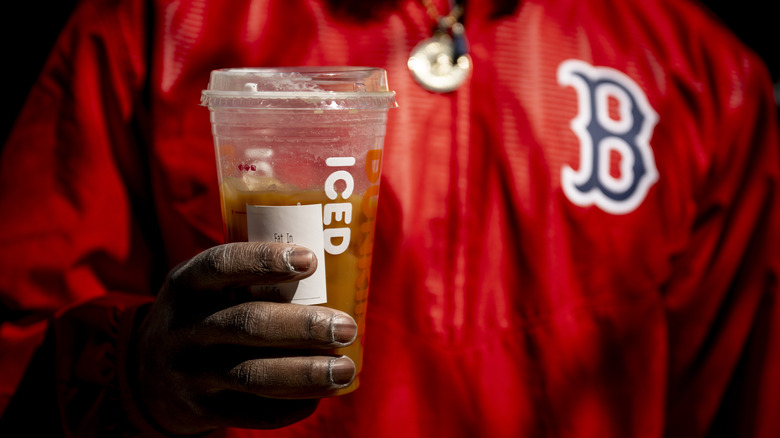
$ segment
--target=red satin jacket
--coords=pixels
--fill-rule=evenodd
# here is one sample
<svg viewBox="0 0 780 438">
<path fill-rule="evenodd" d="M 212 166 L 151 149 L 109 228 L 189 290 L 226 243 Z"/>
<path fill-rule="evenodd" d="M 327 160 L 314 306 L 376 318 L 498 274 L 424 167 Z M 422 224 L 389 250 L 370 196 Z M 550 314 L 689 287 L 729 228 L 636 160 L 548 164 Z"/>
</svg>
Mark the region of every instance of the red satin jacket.
<svg viewBox="0 0 780 438">
<path fill-rule="evenodd" d="M 123 361 L 135 310 L 149 301 L 170 267 L 223 240 L 209 114 L 198 102 L 212 68 L 285 65 L 365 65 L 385 68 L 401 107 L 389 114 L 360 389 L 350 395 L 323 400 L 313 417 L 277 431 L 223 431 L 228 436 L 352 436 L 621 437 L 780 436 L 780 304 L 778 297 L 780 200 L 777 120 L 768 77 L 762 64 L 694 2 L 666 0 L 623 2 L 571 0 L 467 3 L 464 21 L 474 68 L 468 82 L 454 93 L 434 94 L 420 87 L 406 69 L 410 50 L 430 35 L 434 24 L 418 0 L 385 1 L 346 7 L 325 0 L 141 1 L 94 0 L 81 2 L 61 35 L 4 149 L 0 166 L 0 407 L 8 436 L 42 426 L 63 429 L 68 436 L 151 434 L 128 392 Z"/>
</svg>

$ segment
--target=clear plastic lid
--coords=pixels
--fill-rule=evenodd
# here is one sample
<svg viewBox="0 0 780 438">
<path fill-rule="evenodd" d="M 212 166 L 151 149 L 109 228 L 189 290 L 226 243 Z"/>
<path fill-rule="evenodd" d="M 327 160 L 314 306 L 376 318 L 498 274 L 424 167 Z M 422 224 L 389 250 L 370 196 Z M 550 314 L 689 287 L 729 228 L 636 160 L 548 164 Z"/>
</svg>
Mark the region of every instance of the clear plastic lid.
<svg viewBox="0 0 780 438">
<path fill-rule="evenodd" d="M 272 68 L 235 68 L 215 70 L 211 72 L 208 88 L 202 92 L 201 104 L 213 108 L 222 107 L 226 108 L 311 109 L 384 109 L 397 107 L 395 93 L 388 90 L 386 71 L 380 68 L 340 66 L 342 67 L 294 67 Z"/>
</svg>

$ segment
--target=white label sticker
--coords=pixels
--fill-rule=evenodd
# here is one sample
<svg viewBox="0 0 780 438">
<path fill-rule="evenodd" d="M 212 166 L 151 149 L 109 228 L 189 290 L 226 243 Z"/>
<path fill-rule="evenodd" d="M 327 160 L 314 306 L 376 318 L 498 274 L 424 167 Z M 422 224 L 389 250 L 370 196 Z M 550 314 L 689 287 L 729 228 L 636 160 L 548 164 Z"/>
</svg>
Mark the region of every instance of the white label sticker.
<svg viewBox="0 0 780 438">
<path fill-rule="evenodd" d="M 264 296 L 279 294 L 279 299 L 299 304 L 320 304 L 327 303 L 322 208 L 322 204 L 289 206 L 258 206 L 246 204 L 248 240 L 253 243 L 258 241 L 288 243 L 304 246 L 313 251 L 317 259 L 317 269 L 311 276 L 298 282 L 284 283 L 266 286 L 255 286 L 252 290 L 259 290 Z"/>
</svg>

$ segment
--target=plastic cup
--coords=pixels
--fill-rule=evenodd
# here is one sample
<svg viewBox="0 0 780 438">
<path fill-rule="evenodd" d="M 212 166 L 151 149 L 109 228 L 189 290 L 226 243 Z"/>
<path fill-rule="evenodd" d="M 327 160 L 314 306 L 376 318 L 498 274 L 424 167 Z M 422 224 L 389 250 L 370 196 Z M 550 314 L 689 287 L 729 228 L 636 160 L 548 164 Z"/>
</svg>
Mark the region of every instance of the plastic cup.
<svg viewBox="0 0 780 438">
<path fill-rule="evenodd" d="M 362 368 L 363 338 L 385 129 L 388 109 L 397 107 L 394 92 L 389 91 L 384 69 L 360 67 L 224 68 L 212 71 L 208 88 L 202 92 L 201 103 L 209 108 L 217 162 L 225 240 L 229 242 L 272 241 L 298 244 L 310 248 L 318 257 L 318 268 L 311 277 L 296 283 L 252 287 L 254 293 L 261 299 L 332 307 L 350 314 L 358 324 L 358 335 L 352 346 L 331 351 L 332 355 L 347 355 L 355 362 L 358 374 Z M 360 384 L 357 375 L 352 385 L 333 393 L 337 395 L 353 391 Z"/>
</svg>

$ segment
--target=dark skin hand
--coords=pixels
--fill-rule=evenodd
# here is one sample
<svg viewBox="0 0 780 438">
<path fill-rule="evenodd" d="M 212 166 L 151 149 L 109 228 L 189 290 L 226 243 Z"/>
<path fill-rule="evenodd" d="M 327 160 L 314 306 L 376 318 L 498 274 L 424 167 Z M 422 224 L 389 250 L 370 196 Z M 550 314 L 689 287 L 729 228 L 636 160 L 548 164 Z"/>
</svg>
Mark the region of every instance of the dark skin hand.
<svg viewBox="0 0 780 438">
<path fill-rule="evenodd" d="M 345 313 L 324 307 L 262 301 L 263 297 L 252 296 L 247 286 L 295 281 L 311 276 L 318 262 L 312 252 L 300 246 L 275 243 L 232 243 L 211 248 L 172 270 L 138 333 L 135 354 L 138 366 L 137 385 L 140 403 L 158 427 L 170 433 L 186 435 L 205 432 L 221 427 L 260 428 L 276 428 L 301 420 L 313 412 L 319 399 L 337 389 L 348 386 L 354 378 L 355 366 L 350 358 L 329 355 L 327 350 L 348 345 L 354 341 L 357 330 L 354 320 Z"/>
</svg>

